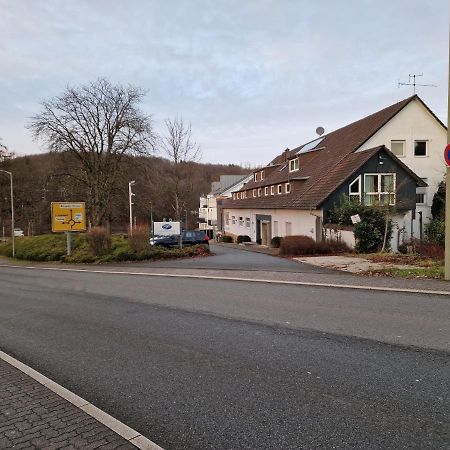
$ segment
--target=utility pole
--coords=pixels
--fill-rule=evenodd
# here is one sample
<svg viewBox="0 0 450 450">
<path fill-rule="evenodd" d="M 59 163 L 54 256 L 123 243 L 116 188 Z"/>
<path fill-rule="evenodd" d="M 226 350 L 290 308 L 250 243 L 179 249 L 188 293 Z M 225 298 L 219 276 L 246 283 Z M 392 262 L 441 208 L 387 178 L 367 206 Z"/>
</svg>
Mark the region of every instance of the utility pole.
<svg viewBox="0 0 450 450">
<path fill-rule="evenodd" d="M 135 181 L 133 180 L 128 183 L 129 187 L 129 219 L 130 235 L 134 234 L 133 233 L 133 223 L 132 204 L 133 206 L 132 198 L 135 194 L 132 191 L 132 186 L 135 185 Z"/>
<path fill-rule="evenodd" d="M 12 247 L 12 256 L 15 257 L 15 237 L 14 230 L 15 226 L 14 221 L 14 205 L 13 184 L 13 177 L 11 172 L 4 170 L 0 169 L 0 172 L 3 172 L 9 175 L 10 179 L 10 187 L 11 207 L 11 227 Z"/>
<path fill-rule="evenodd" d="M 444 274 L 445 280 L 450 280 L 450 168 L 447 164 L 446 171 L 446 191 L 445 214 L 445 272 Z M 448 99 L 447 107 L 448 105 L 447 122 L 447 144 L 450 144 L 450 79 L 450 29 L 449 32 L 449 62 L 448 85 Z"/>
</svg>

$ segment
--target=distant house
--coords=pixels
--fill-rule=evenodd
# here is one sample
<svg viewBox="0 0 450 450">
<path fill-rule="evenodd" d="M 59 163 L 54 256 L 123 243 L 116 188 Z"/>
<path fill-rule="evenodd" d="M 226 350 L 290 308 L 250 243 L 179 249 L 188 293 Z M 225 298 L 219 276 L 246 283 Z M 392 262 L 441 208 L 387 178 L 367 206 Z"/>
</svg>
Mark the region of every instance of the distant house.
<svg viewBox="0 0 450 450">
<path fill-rule="evenodd" d="M 246 176 L 240 175 L 221 175 L 219 181 L 211 182 L 211 191 L 206 195 L 200 197 L 199 218 L 199 229 L 204 230 L 212 237 L 214 236 L 216 231 L 222 228 L 221 216 L 218 212 L 218 202 L 220 207 L 221 201 L 227 198 L 231 198 L 233 191 L 241 189 L 244 184 L 252 179 L 253 175 L 244 175 Z"/>
<path fill-rule="evenodd" d="M 268 245 L 273 236 L 306 235 L 318 240 L 322 239 L 324 226 L 329 220 L 330 212 L 334 205 L 340 204 L 342 194 L 368 205 L 390 205 L 395 210 L 392 246 L 395 250 L 398 243 L 413 236 L 420 237 L 423 224 L 430 218 L 432 198 L 444 174 L 443 149 L 446 143 L 446 128 L 417 95 L 415 95 L 360 120 L 316 139 L 292 150 L 287 149 L 266 166 L 254 172 L 252 180 L 234 192 L 231 199 L 223 201 L 224 232 L 231 235 L 247 234 L 255 241 Z"/>
</svg>

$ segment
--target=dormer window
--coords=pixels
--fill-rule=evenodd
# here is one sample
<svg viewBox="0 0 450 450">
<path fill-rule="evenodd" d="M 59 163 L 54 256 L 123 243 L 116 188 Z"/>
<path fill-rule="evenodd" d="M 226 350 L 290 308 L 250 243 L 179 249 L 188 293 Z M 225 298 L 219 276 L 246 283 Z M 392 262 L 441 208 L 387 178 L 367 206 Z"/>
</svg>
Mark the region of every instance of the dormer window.
<svg viewBox="0 0 450 450">
<path fill-rule="evenodd" d="M 270 189 L 270 194 L 273 195 L 275 194 L 275 186 L 271 186 Z"/>
<path fill-rule="evenodd" d="M 269 188 L 266 186 L 264 189 L 264 195 L 267 196 L 269 195 Z"/>
<path fill-rule="evenodd" d="M 299 170 L 299 159 L 297 158 L 294 159 L 289 161 L 289 171 L 291 172 Z"/>
<path fill-rule="evenodd" d="M 261 173 L 261 181 L 264 180 L 264 170 L 262 170 Z"/>
<path fill-rule="evenodd" d="M 256 197 L 257 195 L 257 190 L 255 189 L 253 189 L 253 197 Z"/>
<path fill-rule="evenodd" d="M 277 192 L 278 194 L 282 194 L 282 186 L 280 183 L 277 188 Z"/>
<path fill-rule="evenodd" d="M 258 172 L 254 173 L 254 181 L 257 182 L 258 180 L 258 173 L 256 173 Z"/>
<path fill-rule="evenodd" d="M 285 183 L 285 191 L 287 194 L 291 192 L 291 187 L 290 183 Z"/>
<path fill-rule="evenodd" d="M 234 193 L 232 194 L 233 200 L 236 200 L 236 193 Z"/>
<path fill-rule="evenodd" d="M 239 192 L 236 194 L 238 200 L 239 198 L 240 200 L 240 193 Z"/>
<path fill-rule="evenodd" d="M 258 188 L 258 197 L 260 197 L 262 193 L 262 189 L 260 188 Z"/>
</svg>

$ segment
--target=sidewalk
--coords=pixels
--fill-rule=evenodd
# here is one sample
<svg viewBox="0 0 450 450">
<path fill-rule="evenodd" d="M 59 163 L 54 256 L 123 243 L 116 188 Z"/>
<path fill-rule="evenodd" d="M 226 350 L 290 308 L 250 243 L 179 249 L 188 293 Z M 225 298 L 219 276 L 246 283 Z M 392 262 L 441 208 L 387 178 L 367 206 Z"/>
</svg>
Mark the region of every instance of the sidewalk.
<svg viewBox="0 0 450 450">
<path fill-rule="evenodd" d="M 65 449 L 134 449 L 138 448 L 79 408 L 55 393 L 50 389 L 11 365 L 0 358 L 0 449 L 44 449 L 48 450 Z"/>
</svg>

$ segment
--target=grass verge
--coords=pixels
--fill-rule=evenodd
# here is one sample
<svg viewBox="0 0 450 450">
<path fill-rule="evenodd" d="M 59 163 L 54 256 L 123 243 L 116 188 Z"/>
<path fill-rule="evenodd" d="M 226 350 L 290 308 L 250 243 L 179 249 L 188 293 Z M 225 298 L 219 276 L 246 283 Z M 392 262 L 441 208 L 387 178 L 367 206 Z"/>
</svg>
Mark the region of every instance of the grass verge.
<svg viewBox="0 0 450 450">
<path fill-rule="evenodd" d="M 90 251 L 88 243 L 84 234 L 79 234 L 72 236 L 72 254 L 70 257 L 66 256 L 66 235 L 56 234 L 20 238 L 15 240 L 15 255 L 16 259 L 33 261 L 75 263 L 100 263 L 134 261 L 170 259 L 203 256 L 207 256 L 210 252 L 204 245 L 200 245 L 189 247 L 170 249 L 149 246 L 141 251 L 135 251 L 129 246 L 128 239 L 122 236 L 113 236 L 111 248 L 109 252 L 100 256 L 96 256 Z M 0 243 L 0 255 L 10 257 L 12 257 L 12 245 L 10 242 Z"/>
</svg>

